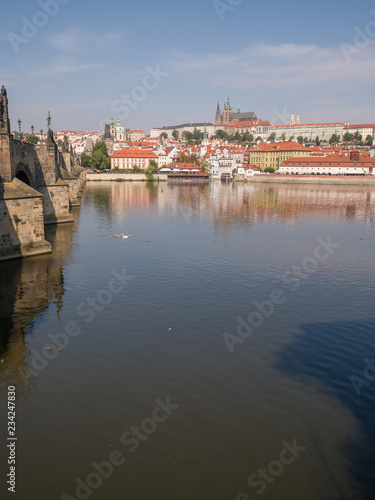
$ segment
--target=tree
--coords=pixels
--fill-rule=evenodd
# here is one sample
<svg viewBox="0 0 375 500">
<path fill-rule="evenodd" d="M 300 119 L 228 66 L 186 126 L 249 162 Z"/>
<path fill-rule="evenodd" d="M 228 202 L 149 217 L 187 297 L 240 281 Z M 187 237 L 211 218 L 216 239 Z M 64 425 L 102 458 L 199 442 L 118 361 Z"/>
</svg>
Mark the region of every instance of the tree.
<svg viewBox="0 0 375 500">
<path fill-rule="evenodd" d="M 91 166 L 96 169 L 102 170 L 110 168 L 110 159 L 108 155 L 107 147 L 104 141 L 98 141 L 93 148 L 91 159 Z"/>
<path fill-rule="evenodd" d="M 194 140 L 199 141 L 203 139 L 204 134 L 199 130 L 195 127 L 193 132 L 192 137 Z"/>
<path fill-rule="evenodd" d="M 354 133 L 353 139 L 357 142 L 361 142 L 363 138 L 361 134 L 360 135 L 358 131 Z"/>
<path fill-rule="evenodd" d="M 298 143 L 303 144 L 304 142 L 304 138 L 302 136 L 298 136 L 297 139 Z"/>
<path fill-rule="evenodd" d="M 226 132 L 222 129 L 220 129 L 216 131 L 216 137 L 217 139 L 226 140 L 228 136 Z"/>
<path fill-rule="evenodd" d="M 183 137 L 184 137 L 186 141 L 188 141 L 192 140 L 193 136 L 193 134 L 192 133 L 188 131 L 184 131 L 183 133 Z"/>
<path fill-rule="evenodd" d="M 315 140 L 315 142 L 316 146 L 320 146 L 320 140 L 318 135 Z"/>
<path fill-rule="evenodd" d="M 348 132 L 346 132 L 343 137 L 343 141 L 345 142 L 349 142 L 353 141 L 353 134 L 351 134 Z"/>
<path fill-rule="evenodd" d="M 91 157 L 86 154 L 87 153 L 82 153 L 81 158 L 82 165 L 87 168 L 91 168 L 92 166 L 92 162 Z"/>
<path fill-rule="evenodd" d="M 34 134 L 30 134 L 25 137 L 26 142 L 34 144 L 37 144 L 39 142 L 39 138 L 35 135 Z"/>
<path fill-rule="evenodd" d="M 284 143 L 286 140 L 286 135 L 284 132 L 281 137 L 281 139 Z"/>
<path fill-rule="evenodd" d="M 254 140 L 254 138 L 252 134 L 248 131 L 246 131 L 243 135 L 241 139 L 244 142 L 253 142 Z"/>
<path fill-rule="evenodd" d="M 366 140 L 366 145 L 371 146 L 373 145 L 373 141 L 374 141 L 373 137 L 371 135 L 367 135 Z"/>
<path fill-rule="evenodd" d="M 150 161 L 145 173 L 146 173 L 147 180 L 152 181 L 154 180 L 154 174 L 158 172 L 158 166 L 155 160 L 150 160 Z"/>
<path fill-rule="evenodd" d="M 173 130 L 172 134 L 173 138 L 177 141 L 179 137 L 179 131 L 177 130 Z"/>
<path fill-rule="evenodd" d="M 275 171 L 276 170 L 272 167 L 268 167 L 263 171 L 270 173 L 274 173 Z"/>
<path fill-rule="evenodd" d="M 276 133 L 274 132 L 272 132 L 268 138 L 268 141 L 273 142 L 274 142 L 274 141 L 276 137 Z"/>
<path fill-rule="evenodd" d="M 168 139 L 168 134 L 166 132 L 162 132 L 159 137 L 161 139 Z"/>
<path fill-rule="evenodd" d="M 139 173 L 143 170 L 137 165 L 133 165 L 132 169 L 133 173 Z"/>
<path fill-rule="evenodd" d="M 329 141 L 330 144 L 336 144 L 340 142 L 340 136 L 337 134 L 333 134 Z"/>
</svg>

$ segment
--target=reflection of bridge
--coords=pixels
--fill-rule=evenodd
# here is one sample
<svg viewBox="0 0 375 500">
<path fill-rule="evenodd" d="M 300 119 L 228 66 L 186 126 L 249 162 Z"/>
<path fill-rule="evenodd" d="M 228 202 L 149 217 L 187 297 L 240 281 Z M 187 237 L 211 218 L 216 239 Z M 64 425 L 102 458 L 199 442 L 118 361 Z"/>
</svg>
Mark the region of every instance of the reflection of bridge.
<svg viewBox="0 0 375 500">
<path fill-rule="evenodd" d="M 5 395 L 6 388 L 10 385 L 17 386 L 18 395 L 22 398 L 32 384 L 35 372 L 33 351 L 31 351 L 27 339 L 27 334 L 34 331 L 34 325 L 46 310 L 56 310 L 56 324 L 58 324 L 65 292 L 64 283 L 64 269 L 71 257 L 72 241 L 78 229 L 78 220 L 77 216 L 72 224 L 58 224 L 47 226 L 48 238 L 53 244 L 54 249 L 53 254 L 41 256 L 37 259 L 20 259 L 5 263 L 0 263 L 0 360 L 4 360 L 0 365 L 0 398 Z M 78 207 L 72 210 L 78 215 Z"/>
<path fill-rule="evenodd" d="M 0 96 L 0 260 L 51 252 L 51 247 L 44 237 L 44 225 L 65 222 L 72 222 L 73 218 L 70 212 L 70 207 L 80 205 L 79 199 L 84 185 L 86 173 L 84 169 L 77 164 L 76 159 L 71 153 L 65 139 L 62 152 L 60 152 L 54 140 L 52 131 L 49 130 L 46 143 L 35 145 L 16 140 L 10 132 L 10 124 L 6 91 L 3 85 Z"/>
</svg>

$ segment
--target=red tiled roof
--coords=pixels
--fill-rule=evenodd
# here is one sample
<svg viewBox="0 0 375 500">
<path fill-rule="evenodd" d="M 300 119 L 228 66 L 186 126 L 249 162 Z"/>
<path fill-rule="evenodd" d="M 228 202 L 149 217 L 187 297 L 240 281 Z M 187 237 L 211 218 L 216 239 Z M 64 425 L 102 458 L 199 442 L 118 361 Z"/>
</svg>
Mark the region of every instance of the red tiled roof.
<svg viewBox="0 0 375 500">
<path fill-rule="evenodd" d="M 157 155 L 152 151 L 148 149 L 139 149 L 123 148 L 119 151 L 115 152 L 111 155 L 111 158 L 146 158 L 157 159 Z"/>
</svg>

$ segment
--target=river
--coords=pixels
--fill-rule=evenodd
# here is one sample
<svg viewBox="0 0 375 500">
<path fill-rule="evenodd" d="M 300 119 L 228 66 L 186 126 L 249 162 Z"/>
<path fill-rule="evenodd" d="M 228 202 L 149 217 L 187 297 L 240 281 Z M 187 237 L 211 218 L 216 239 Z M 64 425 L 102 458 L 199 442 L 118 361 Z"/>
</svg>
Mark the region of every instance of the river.
<svg viewBox="0 0 375 500">
<path fill-rule="evenodd" d="M 136 182 L 91 182 L 86 185 L 81 207 L 73 211 L 75 223 L 46 227 L 46 238 L 53 244 L 53 255 L 0 263 L 0 329 L 1 498 L 7 498 L 7 387 L 16 386 L 16 492 L 8 497 L 25 500 L 81 499 L 106 500 L 247 500 L 256 498 L 288 500 L 342 499 L 369 500 L 374 498 L 375 425 L 373 417 L 375 406 L 375 191 L 374 187 L 222 183 L 192 185 Z M 123 233 L 134 235 L 126 239 L 110 237 Z"/>
</svg>

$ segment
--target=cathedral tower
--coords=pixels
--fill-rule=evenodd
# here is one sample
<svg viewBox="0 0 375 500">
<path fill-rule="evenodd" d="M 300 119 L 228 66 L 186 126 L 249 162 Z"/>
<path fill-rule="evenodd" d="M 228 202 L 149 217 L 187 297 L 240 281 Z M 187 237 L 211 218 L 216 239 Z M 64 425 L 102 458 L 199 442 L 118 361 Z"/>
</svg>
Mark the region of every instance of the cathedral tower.
<svg viewBox="0 0 375 500">
<path fill-rule="evenodd" d="M 231 122 L 231 118 L 232 116 L 233 110 L 230 104 L 230 100 L 228 95 L 227 102 L 224 107 L 223 116 L 223 124 L 226 124 Z"/>
<path fill-rule="evenodd" d="M 222 118 L 219 104 L 218 102 L 215 118 L 215 125 L 222 125 Z"/>
</svg>

